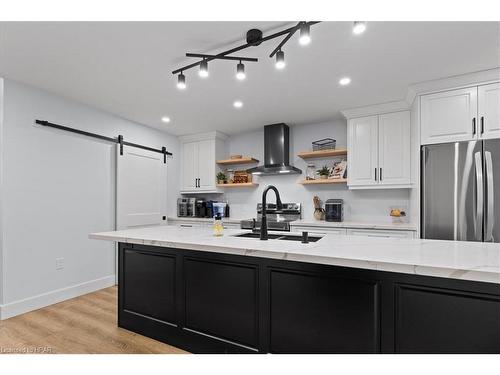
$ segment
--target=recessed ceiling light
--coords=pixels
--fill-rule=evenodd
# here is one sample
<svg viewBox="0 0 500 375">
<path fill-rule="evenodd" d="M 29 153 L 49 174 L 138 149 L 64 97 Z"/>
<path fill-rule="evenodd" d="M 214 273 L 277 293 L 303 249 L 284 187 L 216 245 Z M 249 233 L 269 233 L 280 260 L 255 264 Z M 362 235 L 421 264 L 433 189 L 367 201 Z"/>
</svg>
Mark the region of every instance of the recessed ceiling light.
<svg viewBox="0 0 500 375">
<path fill-rule="evenodd" d="M 165 123 L 169 123 L 171 121 L 169 117 L 165 116 L 161 118 L 161 121 Z"/>
<path fill-rule="evenodd" d="M 343 86 L 349 85 L 351 83 L 351 79 L 348 77 L 344 77 L 339 80 L 339 84 Z"/>
<path fill-rule="evenodd" d="M 244 105 L 243 104 L 241 101 L 237 100 L 238 101 L 234 101 L 233 106 L 236 108 L 240 108 Z"/>
<path fill-rule="evenodd" d="M 366 30 L 366 22 L 362 21 L 355 21 L 353 27 L 353 33 L 358 35 L 362 33 Z"/>
</svg>

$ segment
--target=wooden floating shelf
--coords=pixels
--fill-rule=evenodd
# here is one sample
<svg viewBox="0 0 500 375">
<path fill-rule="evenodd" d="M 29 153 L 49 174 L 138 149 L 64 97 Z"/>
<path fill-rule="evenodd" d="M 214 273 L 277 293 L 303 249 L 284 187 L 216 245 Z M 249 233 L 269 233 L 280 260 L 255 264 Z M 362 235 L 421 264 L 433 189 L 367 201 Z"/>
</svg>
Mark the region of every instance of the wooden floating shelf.
<svg viewBox="0 0 500 375">
<path fill-rule="evenodd" d="M 335 149 L 333 150 L 327 150 L 311 151 L 307 151 L 298 153 L 298 156 L 304 159 L 315 158 L 320 158 L 338 156 L 343 156 L 347 155 L 347 149 Z"/>
<path fill-rule="evenodd" d="M 258 183 L 250 182 L 248 183 L 233 183 L 221 184 L 217 184 L 217 187 L 225 188 L 228 187 L 232 188 L 243 187 L 254 187 L 258 186 Z"/>
<path fill-rule="evenodd" d="M 313 180 L 303 180 L 298 183 L 305 185 L 324 184 L 338 184 L 347 183 L 347 179 L 317 179 Z"/>
<path fill-rule="evenodd" d="M 222 165 L 229 165 L 246 164 L 257 163 L 260 161 L 256 159 L 249 157 L 242 157 L 244 158 L 234 159 L 230 159 L 220 160 L 216 161 L 217 164 Z"/>
</svg>

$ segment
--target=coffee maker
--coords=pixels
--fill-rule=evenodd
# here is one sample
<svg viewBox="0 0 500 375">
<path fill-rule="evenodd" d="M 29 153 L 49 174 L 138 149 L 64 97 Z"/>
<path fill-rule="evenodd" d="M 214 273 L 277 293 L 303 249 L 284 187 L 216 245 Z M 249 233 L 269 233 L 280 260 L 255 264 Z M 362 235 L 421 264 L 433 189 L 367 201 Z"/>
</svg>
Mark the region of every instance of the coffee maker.
<svg viewBox="0 0 500 375">
<path fill-rule="evenodd" d="M 207 203 L 205 199 L 203 198 L 197 198 L 195 204 L 195 216 L 199 218 L 202 218 L 207 217 Z"/>
<path fill-rule="evenodd" d="M 190 217 L 195 216 L 196 213 L 195 208 L 195 198 L 178 198 L 177 201 L 177 216 L 180 217 Z"/>
</svg>

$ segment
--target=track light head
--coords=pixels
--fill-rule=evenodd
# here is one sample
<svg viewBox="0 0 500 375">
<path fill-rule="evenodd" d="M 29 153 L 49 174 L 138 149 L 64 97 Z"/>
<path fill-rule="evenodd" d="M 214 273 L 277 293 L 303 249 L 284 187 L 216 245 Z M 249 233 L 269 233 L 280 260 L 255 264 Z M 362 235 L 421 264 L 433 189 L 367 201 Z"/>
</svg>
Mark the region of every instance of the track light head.
<svg viewBox="0 0 500 375">
<path fill-rule="evenodd" d="M 357 35 L 358 35 L 362 33 L 366 30 L 366 22 L 362 21 L 355 21 L 353 25 L 353 33 Z"/>
<path fill-rule="evenodd" d="M 208 77 L 209 73 L 208 72 L 208 63 L 206 59 L 203 59 L 200 64 L 199 76 L 203 78 L 204 78 Z"/>
<path fill-rule="evenodd" d="M 186 88 L 185 75 L 181 72 L 178 77 L 177 88 L 182 90 Z"/>
<path fill-rule="evenodd" d="M 276 53 L 276 61 L 275 65 L 277 69 L 283 69 L 285 66 L 285 61 L 284 52 L 280 50 Z"/>
<path fill-rule="evenodd" d="M 310 26 L 307 24 L 305 23 L 300 26 L 300 31 L 299 42 L 301 45 L 305 45 L 309 44 L 311 40 L 310 33 Z"/>
<path fill-rule="evenodd" d="M 240 61 L 237 65 L 237 69 L 236 78 L 239 80 L 244 80 L 246 77 L 244 64 Z"/>
</svg>

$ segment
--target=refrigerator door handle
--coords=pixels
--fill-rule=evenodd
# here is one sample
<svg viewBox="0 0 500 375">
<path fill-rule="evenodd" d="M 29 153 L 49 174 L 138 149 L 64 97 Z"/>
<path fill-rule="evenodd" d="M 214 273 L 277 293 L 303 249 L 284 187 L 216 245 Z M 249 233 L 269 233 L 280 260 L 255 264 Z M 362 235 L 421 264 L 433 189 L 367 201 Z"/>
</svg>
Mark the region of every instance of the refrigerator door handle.
<svg viewBox="0 0 500 375">
<path fill-rule="evenodd" d="M 485 242 L 493 242 L 494 213 L 494 186 L 493 166 L 491 152 L 487 151 L 485 152 L 486 178 L 487 197 L 486 206 L 487 213 L 486 220 L 486 227 Z"/>
<path fill-rule="evenodd" d="M 483 193 L 483 177 L 481 152 L 476 152 L 474 156 L 475 158 L 476 185 L 476 209 L 475 228 L 476 240 L 482 241 L 482 237 L 483 209 L 484 202 Z"/>
</svg>

